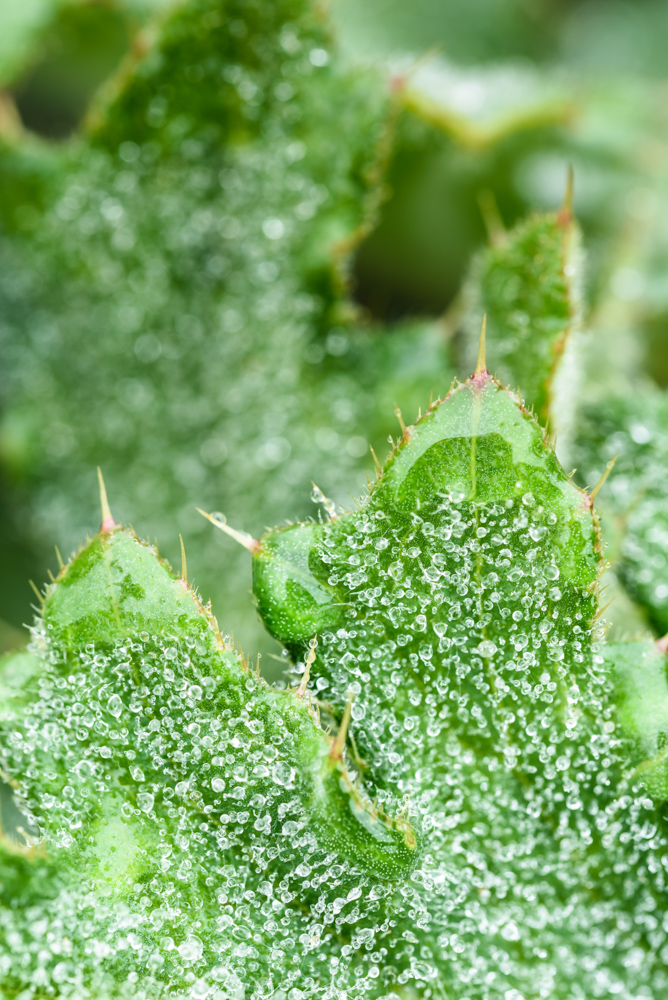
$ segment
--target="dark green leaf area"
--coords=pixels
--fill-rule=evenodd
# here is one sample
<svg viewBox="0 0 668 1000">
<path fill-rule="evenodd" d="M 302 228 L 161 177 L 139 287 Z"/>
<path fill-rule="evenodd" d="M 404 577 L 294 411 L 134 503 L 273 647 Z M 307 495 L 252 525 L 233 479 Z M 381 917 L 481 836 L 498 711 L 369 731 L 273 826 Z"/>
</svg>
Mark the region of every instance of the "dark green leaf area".
<svg viewBox="0 0 668 1000">
<path fill-rule="evenodd" d="M 299 651 L 305 641 L 326 629 L 334 627 L 342 618 L 342 611 L 333 588 L 324 581 L 317 580 L 311 565 L 318 558 L 314 555 L 322 529 L 317 523 L 305 523 L 278 529 L 264 538 L 260 550 L 253 559 L 253 591 L 265 625 L 272 635 L 291 649 Z"/>
<path fill-rule="evenodd" d="M 468 328 L 468 355 L 472 355 L 477 340 L 483 313 L 487 316 L 488 368 L 505 385 L 518 386 L 527 405 L 533 408 L 542 422 L 546 421 L 554 395 L 554 378 L 570 332 L 579 312 L 578 273 L 579 234 L 568 211 L 533 216 L 508 233 L 507 237 L 484 251 L 473 266 L 468 288 L 472 308 Z"/>
</svg>

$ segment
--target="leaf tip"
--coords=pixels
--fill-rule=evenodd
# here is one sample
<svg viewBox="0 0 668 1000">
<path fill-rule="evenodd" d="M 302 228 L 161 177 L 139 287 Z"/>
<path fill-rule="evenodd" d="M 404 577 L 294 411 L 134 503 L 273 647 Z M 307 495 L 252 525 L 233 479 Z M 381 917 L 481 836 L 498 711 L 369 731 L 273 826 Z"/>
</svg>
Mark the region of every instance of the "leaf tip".
<svg viewBox="0 0 668 1000">
<path fill-rule="evenodd" d="M 182 536 L 183 535 L 179 534 L 180 545 L 181 555 L 181 572 L 180 577 L 187 587 L 188 583 L 187 562 L 185 548 Z"/>
</svg>

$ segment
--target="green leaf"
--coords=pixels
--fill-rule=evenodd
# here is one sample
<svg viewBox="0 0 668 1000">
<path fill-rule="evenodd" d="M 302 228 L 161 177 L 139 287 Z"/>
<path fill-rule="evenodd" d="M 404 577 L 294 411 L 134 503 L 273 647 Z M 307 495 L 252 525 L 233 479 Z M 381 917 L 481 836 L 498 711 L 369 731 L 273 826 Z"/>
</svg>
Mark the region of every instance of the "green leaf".
<svg viewBox="0 0 668 1000">
<path fill-rule="evenodd" d="M 434 978 L 449 996 L 469 992 L 459 954 L 442 953 L 434 936 L 434 927 L 449 926 L 451 897 L 435 889 L 439 879 L 452 879 L 473 917 L 462 947 L 486 969 L 494 966 L 490 928 L 503 928 L 496 941 L 517 941 L 501 980 L 504 988 L 537 998 L 535 983 L 544 968 L 529 944 L 539 912 L 544 921 L 538 936 L 548 955 L 568 954 L 569 973 L 555 975 L 553 994 L 566 997 L 572 981 L 585 991 L 594 985 L 580 959 L 573 925 L 593 931 L 591 886 L 603 880 L 616 907 L 623 896 L 631 923 L 635 920 L 638 851 L 626 848 L 657 823 L 654 807 L 627 768 L 627 746 L 614 732 L 608 677 L 595 647 L 596 589 L 601 563 L 598 523 L 590 500 L 561 469 L 541 427 L 500 384 L 483 371 L 433 405 L 394 449 L 369 494 L 355 509 L 320 524 L 277 529 L 261 539 L 254 556 L 259 613 L 295 656 L 307 648 L 318 614 L 322 620 L 313 672 L 318 688 L 336 706 L 349 690 L 355 692 L 354 737 L 384 800 L 391 802 L 393 785 L 408 793 L 425 822 L 425 919 L 422 931 L 400 919 L 399 934 L 411 932 Z M 481 885 L 498 877 L 519 887 L 512 902 L 491 892 L 480 899 Z M 601 839 L 601 812 L 615 815 L 615 839 Z M 646 874 L 655 899 L 663 880 Z M 664 835 L 656 834 L 656 857 L 665 855 Z M 540 874 L 528 857 L 540 854 Z M 608 961 L 599 955 L 596 976 Z M 313 582 L 304 584 L 307 565 Z M 628 879 L 628 897 L 620 886 Z"/>
<path fill-rule="evenodd" d="M 298 906 L 309 904 L 309 891 L 300 893 L 296 910 L 286 882 L 300 862 L 316 869 L 336 865 L 340 875 L 331 887 L 377 886 L 379 898 L 391 891 L 390 882 L 408 877 L 419 857 L 416 835 L 405 814 L 394 818 L 371 801 L 345 748 L 345 724 L 336 738 L 322 732 L 317 707 L 306 690 L 274 691 L 251 671 L 220 634 L 213 618 L 184 580 L 176 577 L 151 548 L 123 529 L 116 527 L 100 532 L 61 572 L 47 589 L 41 620 L 37 623 L 30 652 L 3 661 L 3 693 L 19 690 L 22 710 L 0 715 L 2 767 L 18 783 L 31 820 L 40 826 L 60 859 L 65 885 L 53 907 L 79 939 L 82 933 L 68 909 L 67 894 L 88 893 L 98 901 L 97 933 L 109 941 L 112 908 L 120 899 L 133 908 L 133 886 L 140 885 L 156 905 L 170 896 L 173 877 L 182 880 L 183 922 L 171 916 L 172 933 L 180 947 L 198 918 L 208 956 L 216 954 L 222 872 L 230 869 L 252 894 L 279 891 L 285 898 L 277 909 L 288 928 L 303 920 Z M 178 986 L 185 971 L 154 938 L 154 930 L 135 914 L 137 947 L 159 950 L 166 983 Z M 78 952 L 85 983 L 94 985 L 102 970 Z M 18 974 L 12 961 L 3 985 Z M 269 928 L 263 950 L 275 939 Z M 269 974 L 263 958 L 259 978 Z M 114 958 L 102 968 L 118 969 Z"/>
</svg>

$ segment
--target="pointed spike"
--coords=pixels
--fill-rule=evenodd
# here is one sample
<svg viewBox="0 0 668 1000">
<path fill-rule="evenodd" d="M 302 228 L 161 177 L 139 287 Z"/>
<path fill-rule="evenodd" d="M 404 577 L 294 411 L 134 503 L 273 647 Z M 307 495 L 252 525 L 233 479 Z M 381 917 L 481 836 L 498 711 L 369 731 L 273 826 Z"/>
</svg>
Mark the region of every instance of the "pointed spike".
<svg viewBox="0 0 668 1000">
<path fill-rule="evenodd" d="M 32 579 L 30 579 L 29 584 L 33 591 L 37 597 L 41 605 L 43 606 L 45 602 L 45 599 L 43 595 L 39 590 Z"/>
<path fill-rule="evenodd" d="M 603 474 L 598 482 L 594 487 L 589 494 L 590 501 L 593 502 L 604 484 L 616 462 L 619 456 L 617 454 L 613 459 L 609 461 Z"/>
<path fill-rule="evenodd" d="M 400 425 L 402 436 L 406 434 L 406 426 L 400 409 L 396 403 L 394 405 L 394 411 Z"/>
<path fill-rule="evenodd" d="M 344 711 L 338 731 L 329 753 L 330 760 L 338 760 L 342 758 L 351 716 L 352 705 L 354 698 L 354 693 L 349 689 Z"/>
<path fill-rule="evenodd" d="M 316 658 L 317 635 L 311 640 L 309 652 L 306 658 L 304 673 L 296 692 L 296 697 L 305 698 L 308 683 L 310 678 L 310 669 Z"/>
<path fill-rule="evenodd" d="M 479 342 L 478 354 L 474 377 L 477 377 L 488 374 L 486 363 L 486 314 L 484 314 L 482 320 Z"/>
<path fill-rule="evenodd" d="M 573 219 L 574 172 L 572 164 L 568 164 L 566 187 L 563 202 L 558 214 L 558 221 L 560 225 L 565 226 L 569 225 Z"/>
<path fill-rule="evenodd" d="M 185 548 L 182 536 L 180 533 L 179 537 L 180 541 L 181 557 L 181 579 L 188 585 L 187 562 Z"/>
<path fill-rule="evenodd" d="M 100 500 L 102 519 L 100 532 L 105 533 L 112 531 L 118 527 L 111 513 L 108 501 L 106 489 L 101 469 L 98 465 L 97 471 L 99 484 Z"/>
<path fill-rule="evenodd" d="M 55 546 L 55 551 L 59 569 L 60 570 L 64 569 L 64 563 L 60 552 L 58 546 Z"/>
<path fill-rule="evenodd" d="M 252 555 L 256 555 L 259 551 L 261 547 L 260 541 L 254 538 L 249 534 L 245 532 L 237 530 L 231 527 L 224 521 L 219 520 L 216 516 L 210 514 L 199 508 L 196 508 L 198 512 L 208 520 L 216 527 L 228 535 L 248 550 Z"/>
<path fill-rule="evenodd" d="M 596 614 L 592 620 L 592 624 L 593 623 L 597 622 L 614 601 L 614 596 L 602 607 L 598 610 Z"/>
<path fill-rule="evenodd" d="M 382 467 L 372 446 L 370 445 L 370 449 L 376 468 L 377 474 L 380 476 L 382 472 Z"/>
</svg>

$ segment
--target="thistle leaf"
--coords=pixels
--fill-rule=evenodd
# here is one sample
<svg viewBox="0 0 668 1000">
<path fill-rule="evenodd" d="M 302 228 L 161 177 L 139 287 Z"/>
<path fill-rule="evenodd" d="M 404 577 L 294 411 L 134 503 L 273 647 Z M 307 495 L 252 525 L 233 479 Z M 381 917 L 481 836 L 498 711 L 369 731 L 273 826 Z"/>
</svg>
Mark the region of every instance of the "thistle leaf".
<svg viewBox="0 0 668 1000">
<path fill-rule="evenodd" d="M 110 975 L 118 978 L 126 961 L 118 942 L 117 906 L 128 907 L 141 964 L 150 959 L 172 989 L 188 984 L 179 958 L 190 956 L 193 927 L 198 926 L 198 961 L 205 952 L 209 969 L 222 962 L 227 978 L 238 975 L 222 953 L 233 948 L 233 936 L 222 947 L 216 929 L 245 922 L 243 899 L 219 904 L 229 873 L 259 900 L 280 891 L 279 910 L 286 934 L 295 934 L 306 919 L 299 907 L 327 897 L 302 891 L 294 908 L 288 886 L 295 868 L 338 867 L 329 902 L 345 887 L 376 886 L 380 896 L 391 892 L 391 882 L 408 877 L 419 857 L 416 835 L 406 815 L 394 817 L 371 802 L 345 749 L 345 728 L 337 738 L 324 734 L 308 692 L 274 691 L 251 672 L 218 630 L 215 620 L 186 583 L 171 573 L 152 548 L 121 527 L 99 533 L 64 569 L 47 589 L 42 615 L 35 627 L 31 650 L 4 660 L 0 738 L 2 771 L 17 782 L 27 816 L 44 834 L 46 849 L 58 862 L 61 879 L 41 903 L 51 909 L 47 924 L 77 942 L 71 957 L 59 965 L 56 951 L 42 971 L 48 982 L 77 977 L 85 996 Z M 13 949 L 0 981 L 4 990 L 20 976 L 35 983 L 39 977 L 25 939 L 32 909 L 12 910 L 4 928 L 22 943 Z M 102 944 L 95 955 L 86 955 L 76 911 L 84 898 L 95 899 L 94 932 Z M 167 904 L 161 936 L 133 900 L 134 887 L 140 886 L 151 912 Z M 17 892 L 24 868 L 2 855 L 0 874 L 10 894 Z M 266 957 L 243 982 L 266 981 L 271 972 Z M 262 934 L 264 953 L 280 939 L 273 923 Z M 176 878 L 180 885 L 178 909 L 167 905 Z"/>
<path fill-rule="evenodd" d="M 630 747 L 614 731 L 609 673 L 595 646 L 600 542 L 592 501 L 561 469 L 541 427 L 498 382 L 482 370 L 432 406 L 414 426 L 407 428 L 365 500 L 326 522 L 278 529 L 262 538 L 253 558 L 258 608 L 267 626 L 296 657 L 309 646 L 316 623 L 320 629 L 312 674 L 327 700 L 339 708 L 348 690 L 356 691 L 352 722 L 357 745 L 383 802 L 393 803 L 394 787 L 408 795 L 423 820 L 425 848 L 431 861 L 421 869 L 425 887 L 418 924 L 398 918 L 398 935 L 411 934 L 431 976 L 450 995 L 487 996 L 481 977 L 473 989 L 468 972 L 474 963 L 498 976 L 499 988 L 538 998 L 535 984 L 547 973 L 543 959 L 530 950 L 529 931 L 541 913 L 541 953 L 554 971 L 551 989 L 555 996 L 568 996 L 572 983 L 585 993 L 594 987 L 572 928 L 608 927 L 623 955 L 597 954 L 595 976 L 619 976 L 627 985 L 640 979 L 620 970 L 629 956 L 608 915 L 592 920 L 591 886 L 603 878 L 616 907 L 624 897 L 630 927 L 635 924 L 642 891 L 636 893 L 638 853 L 625 846 L 638 843 L 642 828 L 656 830 L 656 808 L 628 766 Z M 452 896 L 442 880 L 451 880 L 471 920 L 464 935 L 450 919 Z M 514 884 L 513 903 L 481 888 L 497 878 Z M 434 941 L 437 926 L 456 934 L 458 951 L 448 954 Z M 614 815 L 615 838 L 600 839 L 599 817 L 606 808 Z M 644 874 L 653 900 L 660 897 L 664 878 Z M 493 957 L 495 939 L 508 962 L 501 973 Z M 666 857 L 665 835 L 656 833 L 656 857 Z M 657 982 L 658 966 L 646 966 L 643 983 Z M 626 897 L 619 880 L 626 878 L 630 889 Z M 531 860 L 539 852 L 541 874 Z"/>
<path fill-rule="evenodd" d="M 416 742 L 412 730 L 401 730 L 416 692 L 447 704 L 448 677 L 457 677 L 457 688 L 466 702 L 480 682 L 506 693 L 479 723 L 487 740 L 516 697 L 505 672 L 544 671 L 556 686 L 555 700 L 566 704 L 568 687 L 588 657 L 579 634 L 586 635 L 596 610 L 595 587 L 600 556 L 597 529 L 588 498 L 567 479 L 546 442 L 542 430 L 494 379 L 482 374 L 455 389 L 406 432 L 360 509 L 322 524 L 298 525 L 265 535 L 254 558 L 254 587 L 259 611 L 269 631 L 292 649 L 303 647 L 319 630 L 317 663 L 340 698 L 351 682 L 363 686 L 359 705 L 368 721 L 359 740 L 390 773 L 407 776 L 416 757 L 435 752 L 430 740 Z M 378 661 L 368 659 L 375 648 L 387 651 Z"/>
</svg>

